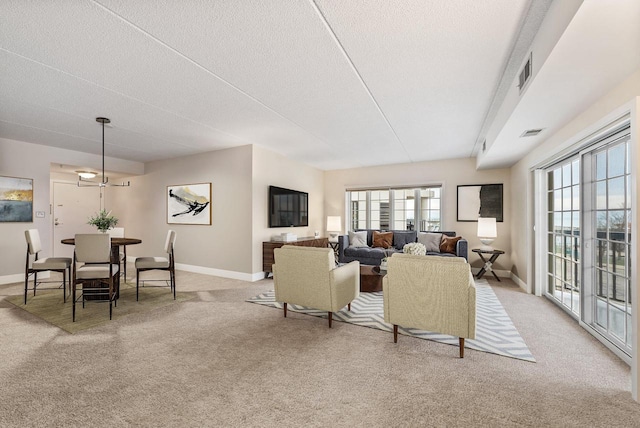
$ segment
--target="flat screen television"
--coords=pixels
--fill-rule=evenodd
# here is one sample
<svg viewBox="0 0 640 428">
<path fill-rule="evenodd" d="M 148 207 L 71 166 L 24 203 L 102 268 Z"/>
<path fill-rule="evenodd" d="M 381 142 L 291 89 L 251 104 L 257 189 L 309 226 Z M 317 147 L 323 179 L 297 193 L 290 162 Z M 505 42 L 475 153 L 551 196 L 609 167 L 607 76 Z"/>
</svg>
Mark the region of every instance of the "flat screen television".
<svg viewBox="0 0 640 428">
<path fill-rule="evenodd" d="M 273 228 L 278 227 L 292 227 L 308 226 L 308 193 L 273 186 L 269 186 L 269 227 Z"/>
</svg>

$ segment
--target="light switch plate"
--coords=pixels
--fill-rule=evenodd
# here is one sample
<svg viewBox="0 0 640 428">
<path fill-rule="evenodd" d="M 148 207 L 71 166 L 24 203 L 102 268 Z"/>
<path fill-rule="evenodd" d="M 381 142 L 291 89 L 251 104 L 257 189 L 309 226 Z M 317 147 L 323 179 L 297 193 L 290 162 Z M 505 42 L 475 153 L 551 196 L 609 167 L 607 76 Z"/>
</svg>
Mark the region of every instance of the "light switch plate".
<svg viewBox="0 0 640 428">
<path fill-rule="evenodd" d="M 36 211 L 36 213 L 35 213 L 37 218 L 44 218 L 45 216 L 45 212 L 43 211 Z"/>
</svg>

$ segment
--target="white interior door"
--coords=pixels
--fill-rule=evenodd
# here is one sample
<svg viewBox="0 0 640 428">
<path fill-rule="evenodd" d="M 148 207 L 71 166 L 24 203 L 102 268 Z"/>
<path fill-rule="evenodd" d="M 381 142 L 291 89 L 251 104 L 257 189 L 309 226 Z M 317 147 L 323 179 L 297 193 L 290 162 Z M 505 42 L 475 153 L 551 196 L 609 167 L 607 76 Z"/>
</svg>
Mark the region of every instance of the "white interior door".
<svg viewBox="0 0 640 428">
<path fill-rule="evenodd" d="M 88 218 L 98 212 L 101 208 L 101 188 L 97 187 L 78 187 L 75 183 L 53 182 L 53 252 L 55 257 L 73 257 L 74 246 L 61 244 L 61 240 L 67 238 L 73 238 L 76 233 L 97 233 L 96 228 L 87 224 Z"/>
</svg>

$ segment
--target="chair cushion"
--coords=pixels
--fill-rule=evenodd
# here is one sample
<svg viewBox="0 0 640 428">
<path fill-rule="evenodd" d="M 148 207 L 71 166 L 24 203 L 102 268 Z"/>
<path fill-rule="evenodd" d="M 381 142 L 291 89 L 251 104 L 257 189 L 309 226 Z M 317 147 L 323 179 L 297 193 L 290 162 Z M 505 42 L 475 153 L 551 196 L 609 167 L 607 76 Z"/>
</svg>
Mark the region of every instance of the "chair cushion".
<svg viewBox="0 0 640 428">
<path fill-rule="evenodd" d="M 42 247 L 40 239 L 38 229 L 30 229 L 25 231 L 25 235 L 28 245 L 28 250 L 30 254 L 35 254 L 41 251 Z"/>
<path fill-rule="evenodd" d="M 81 279 L 104 279 L 110 277 L 109 270 L 109 264 L 86 264 L 81 267 L 76 269 L 76 278 Z M 112 274 L 116 274 L 119 270 L 119 266 L 116 264 L 112 264 Z"/>
<path fill-rule="evenodd" d="M 52 258 L 46 258 L 34 261 L 31 267 L 35 270 L 59 270 L 68 268 L 71 265 L 72 261 L 70 258 Z"/>
<path fill-rule="evenodd" d="M 136 259 L 135 264 L 136 269 L 164 269 L 169 268 L 169 259 L 162 257 L 140 257 Z"/>
<path fill-rule="evenodd" d="M 111 259 L 111 243 L 109 234 L 103 233 L 96 234 L 75 234 L 75 254 L 77 262 L 104 264 L 108 264 Z"/>
</svg>

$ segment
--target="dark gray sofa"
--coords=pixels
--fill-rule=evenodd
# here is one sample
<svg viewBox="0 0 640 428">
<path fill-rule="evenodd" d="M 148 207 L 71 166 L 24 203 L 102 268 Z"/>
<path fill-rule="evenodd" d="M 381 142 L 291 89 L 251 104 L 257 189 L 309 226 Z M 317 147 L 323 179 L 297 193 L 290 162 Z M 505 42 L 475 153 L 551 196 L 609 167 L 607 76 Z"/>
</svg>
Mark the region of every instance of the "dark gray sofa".
<svg viewBox="0 0 640 428">
<path fill-rule="evenodd" d="M 380 231 L 376 229 L 359 229 L 358 231 L 367 230 L 367 247 L 349 247 L 349 235 L 342 235 L 338 236 L 338 254 L 340 263 L 348 263 L 355 260 L 359 261 L 361 264 L 379 266 L 383 258 L 389 256 L 395 252 L 401 252 L 404 245 L 411 242 L 417 242 L 417 231 L 394 231 L 393 248 L 385 250 L 386 249 L 372 247 L 373 239 L 373 231 Z M 456 254 L 435 252 L 427 252 L 427 255 L 443 256 L 448 257 L 463 257 L 468 261 L 468 242 L 464 239 L 460 239 L 456 245 Z M 436 233 L 441 233 L 453 237 L 457 236 L 455 232 L 451 231 L 437 231 Z"/>
</svg>

